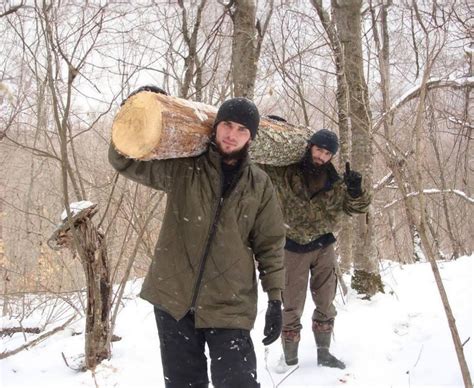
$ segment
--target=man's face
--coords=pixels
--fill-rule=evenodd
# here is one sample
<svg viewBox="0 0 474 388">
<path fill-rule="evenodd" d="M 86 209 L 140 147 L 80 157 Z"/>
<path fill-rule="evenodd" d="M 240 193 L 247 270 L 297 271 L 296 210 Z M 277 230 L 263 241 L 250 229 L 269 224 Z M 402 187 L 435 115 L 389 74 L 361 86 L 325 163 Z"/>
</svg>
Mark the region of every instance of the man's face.
<svg viewBox="0 0 474 388">
<path fill-rule="evenodd" d="M 249 129 L 242 125 L 238 123 L 231 121 L 222 121 L 218 123 L 216 130 L 216 144 L 220 151 L 224 155 L 229 155 L 236 154 L 243 149 L 246 144 L 251 142 L 251 134 Z"/>
<path fill-rule="evenodd" d="M 315 145 L 311 145 L 311 152 L 312 160 L 315 165 L 320 166 L 330 161 L 332 157 L 333 156 L 331 152 L 323 148 L 321 148 Z"/>
</svg>

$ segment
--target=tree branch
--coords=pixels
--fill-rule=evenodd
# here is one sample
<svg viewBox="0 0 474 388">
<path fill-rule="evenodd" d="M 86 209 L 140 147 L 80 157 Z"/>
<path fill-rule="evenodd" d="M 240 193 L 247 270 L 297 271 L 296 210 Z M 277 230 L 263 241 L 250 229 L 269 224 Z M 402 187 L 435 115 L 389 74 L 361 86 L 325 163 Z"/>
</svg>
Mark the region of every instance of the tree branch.
<svg viewBox="0 0 474 388">
<path fill-rule="evenodd" d="M 11 356 L 16 354 L 24 350 L 34 346 L 38 344 L 47 338 L 64 329 L 77 317 L 75 313 L 72 317 L 67 320 L 64 324 L 53 329 L 45 333 L 31 341 L 26 343 L 19 347 L 13 350 L 0 353 L 0 359 L 4 359 Z"/>
</svg>

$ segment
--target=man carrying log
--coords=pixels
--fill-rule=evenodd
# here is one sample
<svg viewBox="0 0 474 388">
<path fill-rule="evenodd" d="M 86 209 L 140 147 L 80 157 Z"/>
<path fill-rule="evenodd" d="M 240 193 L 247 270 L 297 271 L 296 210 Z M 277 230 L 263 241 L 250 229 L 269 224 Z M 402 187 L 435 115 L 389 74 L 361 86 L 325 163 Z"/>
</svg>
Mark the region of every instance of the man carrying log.
<svg viewBox="0 0 474 388">
<path fill-rule="evenodd" d="M 300 162 L 282 167 L 262 165 L 271 178 L 276 188 L 282 208 L 287 229 L 285 251 L 286 284 L 283 293 L 283 322 L 282 341 L 285 365 L 296 365 L 298 361 L 298 348 L 302 326 L 301 319 L 305 302 L 309 274 L 309 285 L 315 307 L 312 317 L 312 327 L 317 347 L 318 365 L 343 369 L 346 365 L 331 354 L 329 350 L 336 312 L 333 302 L 336 294 L 337 279 L 335 270 L 336 258 L 334 247 L 335 239 L 334 232 L 343 213 L 350 214 L 365 213 L 371 200 L 362 187 L 362 178 L 360 174 L 351 170 L 347 162 L 345 177 L 341 179 L 331 161 L 339 146 L 337 135 L 326 129 L 321 129 L 312 135 L 308 142 L 305 153 Z M 276 116 L 268 116 L 275 120 L 284 120 Z M 282 372 L 286 369 L 283 363 Z"/>
<path fill-rule="evenodd" d="M 211 360 L 212 383 L 216 387 L 257 387 L 256 358 L 250 334 L 257 315 L 257 284 L 255 268 L 256 261 L 262 286 L 269 299 L 267 308 L 263 342 L 266 346 L 279 338 L 282 323 L 281 294 L 284 283 L 283 248 L 285 239 L 282 214 L 271 181 L 267 175 L 249 160 L 248 149 L 257 132 L 260 118 L 259 113 L 254 103 L 244 98 L 234 98 L 223 103 L 217 113 L 208 150 L 204 154 L 194 157 L 142 161 L 123 157 L 111 143 L 109 151 L 110 164 L 124 176 L 149 187 L 167 192 L 167 204 L 155 254 L 141 291 L 141 297 L 153 304 L 159 335 L 165 387 L 208 387 L 207 362 L 204 350 L 207 343 Z"/>
</svg>

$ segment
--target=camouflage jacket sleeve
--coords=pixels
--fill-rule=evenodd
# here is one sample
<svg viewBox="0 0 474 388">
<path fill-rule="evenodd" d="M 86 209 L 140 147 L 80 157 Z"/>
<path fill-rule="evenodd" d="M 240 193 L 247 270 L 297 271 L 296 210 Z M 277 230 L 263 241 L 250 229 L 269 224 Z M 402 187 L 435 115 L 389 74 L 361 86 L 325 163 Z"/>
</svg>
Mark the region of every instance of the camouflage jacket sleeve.
<svg viewBox="0 0 474 388">
<path fill-rule="evenodd" d="M 350 215 L 355 214 L 362 214 L 367 212 L 371 201 L 371 196 L 365 189 L 362 194 L 362 195 L 356 198 L 351 197 L 346 190 L 344 190 L 343 210 L 346 214 Z M 345 184 L 343 188 L 345 189 Z"/>
</svg>

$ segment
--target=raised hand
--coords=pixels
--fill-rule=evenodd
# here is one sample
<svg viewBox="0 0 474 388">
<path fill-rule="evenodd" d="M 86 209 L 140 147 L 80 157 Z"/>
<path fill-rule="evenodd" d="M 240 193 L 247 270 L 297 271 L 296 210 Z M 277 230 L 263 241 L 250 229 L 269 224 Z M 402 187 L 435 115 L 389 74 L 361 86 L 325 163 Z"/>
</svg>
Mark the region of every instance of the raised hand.
<svg viewBox="0 0 474 388">
<path fill-rule="evenodd" d="M 345 166 L 344 181 L 346 185 L 348 193 L 351 197 L 356 198 L 362 195 L 362 175 L 355 171 L 350 169 L 350 162 L 347 161 Z"/>
</svg>

